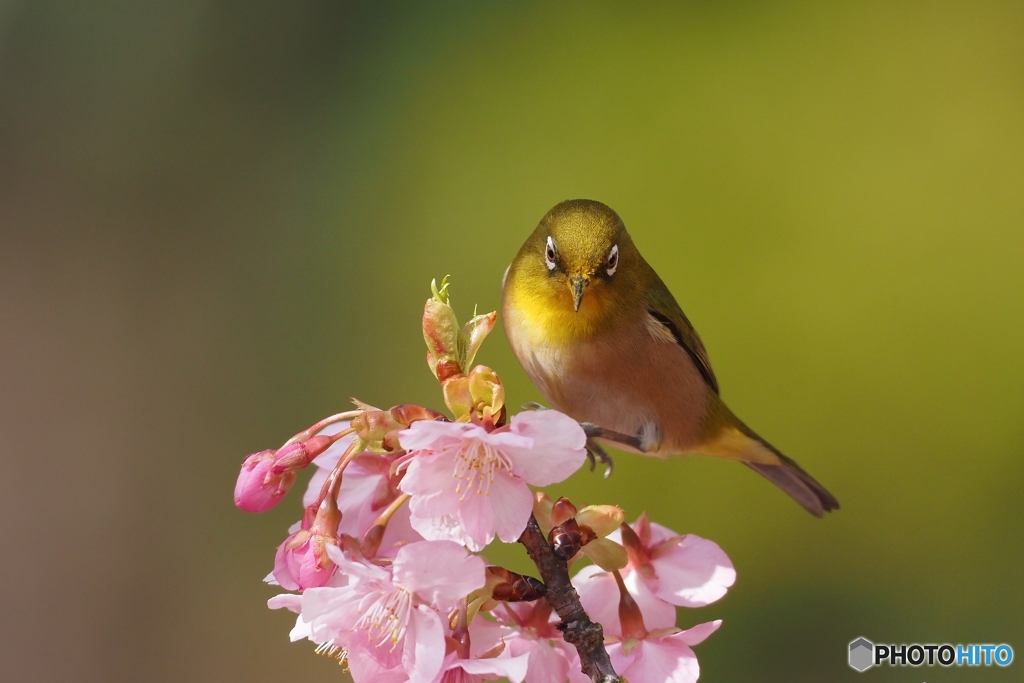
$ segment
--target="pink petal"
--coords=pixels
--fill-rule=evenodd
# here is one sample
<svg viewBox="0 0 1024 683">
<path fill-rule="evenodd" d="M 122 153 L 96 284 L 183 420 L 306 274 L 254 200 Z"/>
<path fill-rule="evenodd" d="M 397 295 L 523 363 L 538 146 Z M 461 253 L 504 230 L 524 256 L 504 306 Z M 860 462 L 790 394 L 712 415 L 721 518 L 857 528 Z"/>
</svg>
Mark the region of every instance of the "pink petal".
<svg viewBox="0 0 1024 683">
<path fill-rule="evenodd" d="M 532 513 L 534 497 L 528 486 L 519 477 L 508 477 L 499 475 L 491 484 L 489 495 L 476 497 L 482 499 L 479 504 L 489 506 L 493 528 L 489 530 L 490 541 L 495 534 L 505 543 L 515 543 L 522 534 Z M 465 521 L 468 508 L 464 509 L 460 516 Z M 474 534 L 474 538 L 482 538 Z"/>
<path fill-rule="evenodd" d="M 372 581 L 387 583 L 391 583 L 391 574 L 386 569 L 368 562 L 354 560 L 350 557 L 339 547 L 335 545 L 327 545 L 327 555 L 338 568 L 339 572 L 353 580 Z"/>
<path fill-rule="evenodd" d="M 313 473 L 310 479 L 303 497 L 302 502 L 303 507 L 308 507 L 312 505 L 319 495 L 323 485 L 328 478 L 331 468 L 322 469 L 318 467 Z M 313 461 L 316 465 L 319 459 L 319 457 Z M 323 457 L 326 453 L 319 456 Z"/>
<path fill-rule="evenodd" d="M 458 504 L 460 494 L 455 491 L 457 481 L 453 478 L 455 451 L 449 451 L 439 454 L 423 455 L 412 458 L 399 487 L 404 492 L 413 496 L 411 503 L 414 516 L 423 517 L 438 516 L 451 513 Z"/>
<path fill-rule="evenodd" d="M 286 590 L 299 590 L 299 584 L 292 570 L 292 564 L 293 552 L 286 550 L 287 540 L 278 547 L 275 557 L 273 575 L 279 585 Z"/>
<path fill-rule="evenodd" d="M 422 600 L 443 610 L 453 607 L 463 598 L 486 583 L 485 564 L 480 557 L 469 554 L 465 548 L 453 541 L 421 541 L 401 547 L 393 563 L 393 579 L 395 584 L 413 593 Z"/>
<path fill-rule="evenodd" d="M 482 438 L 487 432 L 481 427 L 467 423 L 456 423 L 436 421 L 422 420 L 413 423 L 409 429 L 404 430 L 399 433 L 399 441 L 403 449 L 410 451 L 426 450 L 431 451 L 439 451 L 449 446 L 457 444 L 467 438 L 474 437 Z"/>
<path fill-rule="evenodd" d="M 618 587 L 611 573 L 605 572 L 595 565 L 590 565 L 580 570 L 572 581 L 578 592 L 583 606 L 593 620 L 603 625 L 606 635 L 622 636 L 622 632 L 618 612 L 618 608 L 620 596 Z M 623 576 L 627 589 L 638 605 L 642 614 L 645 628 L 650 631 L 674 626 L 676 615 L 674 607 L 655 596 L 644 582 L 639 579 L 636 572 Z"/>
<path fill-rule="evenodd" d="M 344 639 L 350 639 L 356 634 L 352 629 L 359 617 L 358 606 L 359 600 L 362 596 L 346 586 L 334 588 L 316 588 L 305 591 L 302 596 L 302 611 L 292 635 L 293 641 L 302 623 L 306 624 L 309 639 L 319 643 L 334 641 L 340 645 Z"/>
<path fill-rule="evenodd" d="M 511 647 L 511 643 L 521 641 L 518 632 L 499 622 L 495 622 L 480 618 L 476 618 L 469 625 L 470 643 L 470 656 L 475 658 L 480 656 L 503 643 L 507 643 Z M 519 651 L 511 654 L 521 654 Z"/>
<path fill-rule="evenodd" d="M 387 484 L 386 472 L 382 472 L 375 466 L 378 456 L 368 454 L 357 458 L 348 465 L 344 473 L 338 499 L 339 505 L 345 516 L 350 515 L 349 511 L 368 505 L 380 487 Z M 339 458 L 335 458 L 329 467 L 317 469 L 312 476 L 303 500 L 303 505 L 309 507 L 319 495 L 322 487 Z M 319 457 L 313 463 L 319 464 Z"/>
<path fill-rule="evenodd" d="M 675 605 L 693 607 L 706 605 L 721 598 L 735 581 L 736 573 L 729 558 L 716 543 L 691 534 L 684 537 L 683 541 L 652 561 L 652 565 L 658 578 L 656 593 L 660 598 Z"/>
<path fill-rule="evenodd" d="M 296 623 L 289 633 L 290 642 L 296 642 L 305 639 L 309 639 L 311 635 L 310 624 L 302 618 L 301 613 L 296 621 Z"/>
<path fill-rule="evenodd" d="M 297 614 L 301 612 L 301 604 L 302 596 L 297 594 L 290 594 L 280 594 L 269 599 L 267 604 L 269 609 L 279 609 L 283 608 Z"/>
<path fill-rule="evenodd" d="M 578 423 L 567 416 L 555 410 L 523 411 L 512 418 L 511 433 L 534 439 L 532 447 L 527 448 L 512 446 L 506 447 L 506 452 L 515 459 L 515 470 L 528 483 L 535 486 L 545 486 L 562 481 L 579 469 L 586 459 L 585 443 L 587 438 Z"/>
<path fill-rule="evenodd" d="M 695 654 L 677 634 L 657 639 L 641 641 L 630 654 L 628 658 L 622 656 L 621 645 L 610 649 L 609 654 L 619 675 L 633 683 L 694 683 L 699 678 L 699 667 Z"/>
<path fill-rule="evenodd" d="M 404 505 L 396 511 L 390 520 L 385 530 L 377 555 L 393 557 L 402 546 L 424 539 L 411 525 L 409 505 Z"/>
<path fill-rule="evenodd" d="M 591 619 L 603 626 L 605 636 L 621 636 L 621 627 L 618 616 L 619 591 L 613 576 L 594 565 L 589 565 L 582 568 L 572 579 L 572 583 L 579 595 L 583 607 Z"/>
<path fill-rule="evenodd" d="M 474 492 L 468 492 L 462 501 L 458 502 L 457 506 L 453 511 L 456 518 L 467 536 L 473 541 L 474 547 L 484 547 L 494 539 L 497 527 L 494 507 L 489 498 Z"/>
<path fill-rule="evenodd" d="M 631 595 L 637 603 L 641 610 L 646 628 L 650 630 L 673 627 L 676 621 L 676 610 L 674 606 L 658 598 L 641 578 L 639 574 L 635 572 L 623 577 L 624 582 Z"/>
<path fill-rule="evenodd" d="M 488 539 L 486 533 L 481 534 L 482 542 L 474 541 L 471 534 L 462 526 L 459 513 L 461 506 L 459 499 L 461 493 L 455 492 L 455 481 L 452 476 L 454 469 L 454 451 L 440 454 L 416 457 L 412 459 L 400 486 L 403 491 L 412 495 L 408 504 L 411 512 L 411 526 L 426 539 L 437 540 L 452 540 L 465 544 L 474 551 L 481 550 L 493 537 L 493 528 Z"/>
<path fill-rule="evenodd" d="M 456 660 L 454 665 L 471 674 L 486 676 L 490 678 L 501 677 L 507 678 L 512 683 L 521 683 L 526 676 L 529 665 L 529 659 L 528 654 L 516 657 L 501 657 L 482 659 Z M 548 680 L 557 681 L 563 679 L 546 677 L 535 680 Z"/>
<path fill-rule="evenodd" d="M 402 667 L 388 669 L 384 668 L 378 661 L 365 651 L 357 649 L 348 652 L 347 665 L 353 681 L 371 681 L 375 683 L 404 683 L 410 679 Z"/>
<path fill-rule="evenodd" d="M 334 563 L 326 563 L 331 566 L 318 567 L 316 555 L 311 543 L 306 543 L 294 551 L 295 558 L 299 560 L 298 573 L 293 572 L 295 567 L 291 567 L 294 577 L 302 589 L 324 586 L 333 575 L 336 569 Z"/>
<path fill-rule="evenodd" d="M 583 673 L 577 661 L 575 666 L 571 667 L 569 672 L 568 679 L 569 683 L 592 683 L 590 677 Z"/>
<path fill-rule="evenodd" d="M 650 532 L 650 546 L 652 547 L 663 541 L 676 536 L 680 536 L 676 532 L 662 525 L 655 522 L 649 522 Z M 630 525 L 635 529 L 637 528 L 637 521 Z"/>
<path fill-rule="evenodd" d="M 474 552 L 482 551 L 485 545 L 478 544 L 468 536 L 458 519 L 455 515 L 445 515 L 437 517 L 419 517 L 412 513 L 412 507 L 410 507 L 410 523 L 413 529 L 426 540 L 450 540 L 463 545 Z"/>
<path fill-rule="evenodd" d="M 694 646 L 702 642 L 720 627 L 722 620 L 715 620 L 715 621 L 703 623 L 674 635 L 690 646 Z"/>
<path fill-rule="evenodd" d="M 569 661 L 562 650 L 554 647 L 546 640 L 532 640 L 525 638 L 515 638 L 508 647 L 512 655 L 525 654 L 529 655 L 529 666 L 526 674 L 530 681 L 565 681 L 568 677 L 570 665 Z"/>
<path fill-rule="evenodd" d="M 432 683 L 440 672 L 445 654 L 444 629 L 439 615 L 428 607 L 421 605 L 412 610 L 406 634 L 402 659 L 402 666 L 408 674 L 411 683 Z"/>
</svg>

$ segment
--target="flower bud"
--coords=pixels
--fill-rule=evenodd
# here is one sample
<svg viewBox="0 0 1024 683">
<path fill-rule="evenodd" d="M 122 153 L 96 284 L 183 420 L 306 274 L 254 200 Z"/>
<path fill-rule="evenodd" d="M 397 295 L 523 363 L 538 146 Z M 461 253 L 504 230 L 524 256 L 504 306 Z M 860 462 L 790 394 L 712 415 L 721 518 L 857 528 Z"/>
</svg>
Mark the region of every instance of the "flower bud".
<svg viewBox="0 0 1024 683">
<path fill-rule="evenodd" d="M 460 375 L 448 378 L 442 382 L 442 391 L 446 405 L 457 422 L 473 421 L 483 423 L 488 429 L 503 424 L 505 412 L 504 407 L 505 392 L 501 381 L 490 367 L 479 365 L 472 369 L 468 376 Z"/>
<path fill-rule="evenodd" d="M 438 288 L 436 281 L 431 281 L 432 297 L 425 302 L 422 324 L 423 333 L 427 348 L 427 360 L 432 373 L 441 383 L 467 375 L 480 346 L 496 324 L 497 314 L 493 312 L 481 315 L 476 315 L 460 328 L 455 314 L 449 302 L 447 275 Z"/>
<path fill-rule="evenodd" d="M 469 385 L 469 378 L 463 375 L 457 375 L 442 381 L 442 393 L 446 405 L 457 422 L 469 422 L 473 413 L 473 399 Z"/>
<path fill-rule="evenodd" d="M 328 545 L 339 545 L 338 530 L 341 520 L 341 514 L 333 497 L 327 496 L 320 505 L 309 528 L 303 528 L 288 537 L 279 547 L 275 558 L 274 577 L 282 587 L 288 590 L 302 590 L 325 585 L 333 573 L 334 565 L 327 552 Z"/>
<path fill-rule="evenodd" d="M 582 535 L 577 525 L 574 520 L 569 520 L 563 524 L 555 527 L 549 534 L 548 539 L 556 556 L 567 562 L 573 558 L 582 548 Z"/>
<path fill-rule="evenodd" d="M 496 373 L 490 368 L 479 364 L 469 373 L 468 386 L 474 414 L 487 423 L 494 425 L 501 422 L 504 412 L 505 392 L 502 384 Z"/>
<path fill-rule="evenodd" d="M 563 496 L 554 502 L 551 512 L 551 522 L 553 526 L 559 526 L 571 519 L 574 519 L 577 513 L 577 509 L 573 503 Z"/>
<path fill-rule="evenodd" d="M 454 312 L 448 301 L 448 282 L 445 276 L 439 289 L 434 280 L 430 284 L 434 295 L 426 301 L 422 322 L 423 333 L 427 348 L 427 358 L 429 367 L 437 379 L 442 382 L 450 377 L 463 373 L 462 361 L 466 346 Z"/>
<path fill-rule="evenodd" d="M 237 507 L 243 511 L 257 513 L 269 510 L 279 502 L 295 482 L 296 476 L 295 472 L 285 472 L 276 476 L 272 471 L 277 455 L 272 449 L 249 455 L 243 463 L 238 476 L 234 493 L 234 500 Z"/>
<path fill-rule="evenodd" d="M 471 367 L 476 354 L 484 340 L 493 329 L 496 323 L 497 312 L 491 312 L 487 314 L 476 315 L 462 327 L 461 333 L 465 341 L 465 350 L 462 365 L 463 369 Z"/>
<path fill-rule="evenodd" d="M 487 569 L 488 586 L 494 600 L 509 602 L 527 602 L 536 600 L 546 595 L 547 587 L 544 583 L 533 577 L 516 573 L 502 567 L 490 566 Z"/>
</svg>

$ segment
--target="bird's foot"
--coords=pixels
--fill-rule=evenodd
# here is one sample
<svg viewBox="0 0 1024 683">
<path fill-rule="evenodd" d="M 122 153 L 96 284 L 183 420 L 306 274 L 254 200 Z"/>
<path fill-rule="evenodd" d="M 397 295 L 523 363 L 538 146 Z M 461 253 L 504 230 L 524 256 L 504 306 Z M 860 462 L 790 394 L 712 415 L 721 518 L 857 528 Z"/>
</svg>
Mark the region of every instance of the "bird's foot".
<svg viewBox="0 0 1024 683">
<path fill-rule="evenodd" d="M 588 437 L 585 444 L 591 473 L 595 470 L 598 461 L 605 465 L 604 478 L 609 478 L 613 469 L 613 462 L 610 455 L 593 439 Z"/>
<path fill-rule="evenodd" d="M 589 422 L 579 423 L 589 439 L 600 439 L 625 446 L 641 452 L 648 452 L 643 439 L 641 436 L 625 434 L 604 428 Z"/>
<path fill-rule="evenodd" d="M 537 402 L 529 402 L 521 405 L 521 410 L 528 411 L 534 411 L 547 410 L 548 408 Z"/>
<path fill-rule="evenodd" d="M 596 460 L 606 465 L 605 478 L 609 477 L 612 471 L 612 460 L 606 451 L 597 442 L 597 438 L 615 444 L 620 444 L 644 452 L 643 443 L 639 437 L 625 434 L 604 428 L 589 422 L 580 423 L 587 437 L 586 445 L 591 466 L 591 471 L 595 470 Z"/>
</svg>

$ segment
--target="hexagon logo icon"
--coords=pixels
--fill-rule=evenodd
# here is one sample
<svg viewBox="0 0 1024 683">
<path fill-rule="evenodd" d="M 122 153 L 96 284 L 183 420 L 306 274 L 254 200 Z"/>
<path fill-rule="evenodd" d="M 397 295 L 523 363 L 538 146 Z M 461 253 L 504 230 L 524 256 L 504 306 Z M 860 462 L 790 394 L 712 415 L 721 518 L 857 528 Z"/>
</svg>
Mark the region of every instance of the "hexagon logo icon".
<svg viewBox="0 0 1024 683">
<path fill-rule="evenodd" d="M 873 666 L 873 651 L 874 647 L 873 643 L 862 637 L 860 637 L 849 644 L 849 666 L 861 673 L 862 672 Z"/>
</svg>

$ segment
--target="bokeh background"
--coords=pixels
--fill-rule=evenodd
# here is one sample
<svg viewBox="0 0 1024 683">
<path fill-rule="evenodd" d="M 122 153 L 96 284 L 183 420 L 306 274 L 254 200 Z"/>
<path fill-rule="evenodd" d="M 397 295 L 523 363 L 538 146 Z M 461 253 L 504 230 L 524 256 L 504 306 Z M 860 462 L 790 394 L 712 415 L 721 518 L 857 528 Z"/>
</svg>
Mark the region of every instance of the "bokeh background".
<svg viewBox="0 0 1024 683">
<path fill-rule="evenodd" d="M 719 542 L 736 563 L 739 582 L 722 602 L 680 615 L 681 626 L 723 617 L 724 627 L 697 650 L 705 681 L 1020 681 L 1021 661 L 1006 669 L 848 669 L 846 644 L 861 634 L 877 642 L 1010 643 L 1024 657 L 1024 353 L 1024 5 L 1018 2 L 712 3 L 345 3 L 325 2 L 0 2 L 0 678 L 6 681 L 343 681 L 338 664 L 286 639 L 292 617 L 265 609 L 273 551 L 301 510 L 297 495 L 263 517 L 236 512 L 230 495 L 241 459 L 346 406 L 350 395 L 381 406 L 410 401 L 441 407 L 417 326 L 430 279 L 450 273 L 459 314 L 497 308 L 503 268 L 546 210 L 563 198 L 594 197 L 613 206 L 703 336 L 726 397 L 738 414 L 837 493 L 843 510 L 817 521 L 744 467 L 702 459 L 650 460 L 622 454 L 610 481 L 583 471 L 557 490 L 580 502 L 610 502 Z M 478 357 L 504 376 L 512 406 L 539 398 L 497 331 Z M 526 567 L 515 548 L 499 556 Z"/>
</svg>

